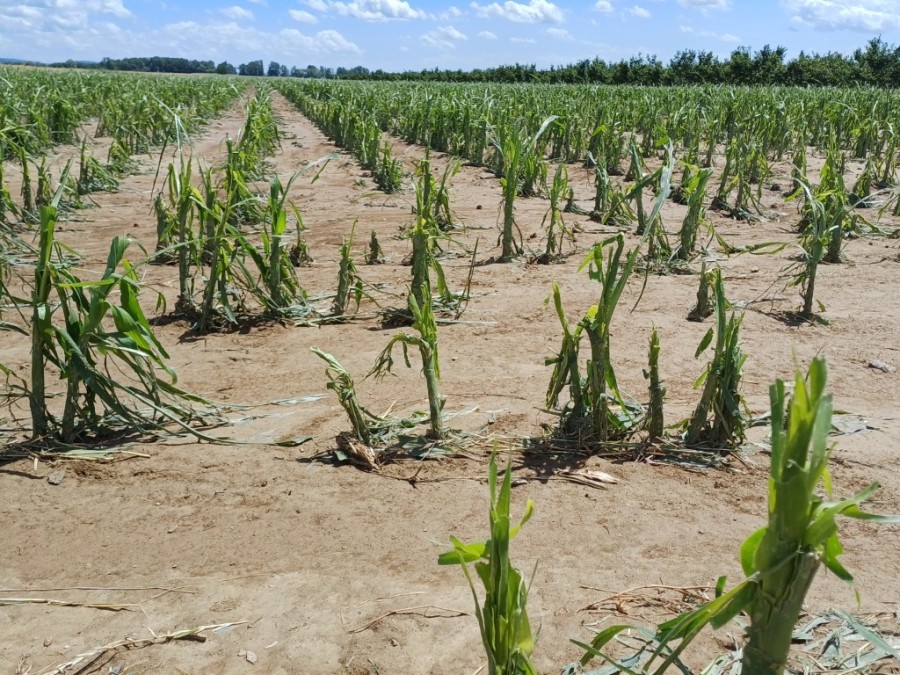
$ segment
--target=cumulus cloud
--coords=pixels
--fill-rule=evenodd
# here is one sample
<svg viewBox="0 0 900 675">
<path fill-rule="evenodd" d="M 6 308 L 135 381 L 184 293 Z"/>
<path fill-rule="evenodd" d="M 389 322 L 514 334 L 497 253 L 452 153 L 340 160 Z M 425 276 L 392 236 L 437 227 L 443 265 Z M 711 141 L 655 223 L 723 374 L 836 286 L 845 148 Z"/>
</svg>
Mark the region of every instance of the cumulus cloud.
<svg viewBox="0 0 900 675">
<path fill-rule="evenodd" d="M 604 14 L 610 14 L 614 12 L 614 9 L 611 2 L 607 0 L 597 0 L 593 6 L 593 10 Z"/>
<path fill-rule="evenodd" d="M 124 30 L 115 23 L 114 19 L 130 19 L 132 13 L 118 0 L 35 0 L 13 3 L 6 0 L 0 0 L 0 42 L 3 46 L 4 55 L 43 61 L 62 60 L 70 58 L 95 58 L 93 50 L 110 45 L 124 44 Z M 129 44 L 133 49 L 134 37 Z"/>
<path fill-rule="evenodd" d="M 309 12 L 301 10 L 292 9 L 288 11 L 289 16 L 294 20 L 303 23 L 314 24 L 318 22 L 317 17 Z"/>
<path fill-rule="evenodd" d="M 497 35 L 490 31 L 482 31 L 478 33 L 477 37 L 487 40 L 497 40 Z"/>
<path fill-rule="evenodd" d="M 172 50 L 183 52 L 202 42 L 217 52 L 231 52 L 238 43 L 242 52 L 251 54 L 263 52 L 278 53 L 282 58 L 332 54 L 361 55 L 362 50 L 336 30 L 322 30 L 310 36 L 296 29 L 290 28 L 273 33 L 260 30 L 252 26 L 240 25 L 236 22 L 213 24 L 188 21 L 164 25 L 158 39 L 164 44 L 168 42 Z"/>
<path fill-rule="evenodd" d="M 640 19 L 648 19 L 652 17 L 651 13 L 646 9 L 638 5 L 635 5 L 627 10 L 628 14 Z"/>
<path fill-rule="evenodd" d="M 8 0 L 0 0 L 0 49 L 5 56 L 44 61 L 62 61 L 68 59 L 98 60 L 106 56 L 117 58 L 153 52 L 182 58 L 245 61 L 259 58 L 260 53 L 271 55 L 281 61 L 295 59 L 299 61 L 316 56 L 358 56 L 363 53 L 360 47 L 335 30 L 324 30 L 308 34 L 295 29 L 264 31 L 243 18 L 231 19 L 208 14 L 202 19 L 175 22 L 149 27 L 132 18 L 121 2 L 114 0 L 28 0 L 11 5 Z M 46 10 L 50 2 L 55 6 L 53 11 Z"/>
<path fill-rule="evenodd" d="M 564 21 L 563 12 L 558 6 L 547 0 L 530 0 L 526 3 L 515 2 L 514 0 L 508 0 L 502 4 L 495 2 L 485 5 L 480 5 L 476 2 L 471 2 L 471 7 L 480 18 L 503 18 L 514 22 L 525 23 L 537 23 L 541 22 L 560 23 Z"/>
<path fill-rule="evenodd" d="M 220 12 L 227 18 L 235 20 L 247 20 L 251 21 L 255 18 L 251 10 L 235 5 L 220 9 Z"/>
<path fill-rule="evenodd" d="M 328 4 L 323 0 L 305 0 L 306 7 L 307 6 L 315 11 L 324 12 L 328 11 Z"/>
<path fill-rule="evenodd" d="M 456 49 L 456 44 L 468 40 L 467 36 L 451 25 L 441 27 L 435 30 L 429 31 L 422 35 L 420 39 L 423 44 L 444 50 Z"/>
<path fill-rule="evenodd" d="M 845 29 L 872 33 L 900 29 L 900 1 L 896 0 L 788 0 L 782 3 L 794 21 L 821 30 L 836 30 Z"/>
<path fill-rule="evenodd" d="M 414 8 L 405 0 L 352 0 L 348 2 L 338 1 L 328 3 L 328 7 L 333 8 L 340 16 L 348 16 L 367 21 L 383 21 L 395 19 L 423 19 L 427 17 L 426 12 Z"/>
</svg>

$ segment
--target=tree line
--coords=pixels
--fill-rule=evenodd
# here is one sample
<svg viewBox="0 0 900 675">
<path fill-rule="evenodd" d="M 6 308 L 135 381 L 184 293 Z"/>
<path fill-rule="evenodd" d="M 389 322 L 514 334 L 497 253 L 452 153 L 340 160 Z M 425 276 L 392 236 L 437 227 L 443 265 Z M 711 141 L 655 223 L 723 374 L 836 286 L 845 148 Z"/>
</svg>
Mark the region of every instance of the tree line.
<svg viewBox="0 0 900 675">
<path fill-rule="evenodd" d="M 787 48 L 766 46 L 756 51 L 743 47 L 733 50 L 729 56 L 720 58 L 710 51 L 688 49 L 680 51 L 666 64 L 655 56 L 640 55 L 612 63 L 598 58 L 582 60 L 571 64 L 540 69 L 533 64 L 515 64 L 474 70 L 427 69 L 419 71 L 388 72 L 380 69 L 372 71 L 362 66 L 350 68 L 309 65 L 303 68 L 270 61 L 267 68 L 261 59 L 235 66 L 225 60 L 219 63 L 168 57 L 105 58 L 99 62 L 68 61 L 49 65 L 53 67 L 72 67 L 149 72 L 186 73 L 279 77 L 414 81 L 525 83 L 616 84 L 653 86 L 710 84 L 808 86 L 845 86 L 868 85 L 891 88 L 900 86 L 900 46 L 893 45 L 875 37 L 863 47 L 848 55 L 836 52 L 821 54 L 801 52 L 795 58 L 787 60 Z"/>
</svg>

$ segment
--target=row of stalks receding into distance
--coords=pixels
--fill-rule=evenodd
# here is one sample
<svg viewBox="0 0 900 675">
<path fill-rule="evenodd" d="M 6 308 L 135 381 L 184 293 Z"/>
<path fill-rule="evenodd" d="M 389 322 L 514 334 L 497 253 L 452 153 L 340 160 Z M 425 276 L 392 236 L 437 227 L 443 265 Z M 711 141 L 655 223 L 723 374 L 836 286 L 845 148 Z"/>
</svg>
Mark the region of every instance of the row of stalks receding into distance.
<svg viewBox="0 0 900 675">
<path fill-rule="evenodd" d="M 283 81 L 277 89 L 340 147 L 350 151 L 385 193 L 412 188 L 416 214 L 406 231 L 412 250 L 412 271 L 406 307 L 381 309 L 382 322 L 416 329 L 393 338 L 369 374 L 384 375 L 393 367 L 392 346 L 419 348 L 430 406 L 430 435 L 445 439 L 437 339 L 439 323 L 458 319 L 468 304 L 477 255 L 460 239 L 451 202 L 451 181 L 463 161 L 493 172 L 502 188 L 498 263 L 514 261 L 525 253 L 516 218 L 517 199 L 545 198 L 544 251 L 531 259 L 541 264 L 562 261 L 573 215 L 589 218 L 619 233 L 593 244 L 582 266 L 599 285 L 599 302 L 575 325 L 569 323 L 558 287 L 551 290 L 563 333 L 545 402 L 560 414 L 560 435 L 603 443 L 620 442 L 643 430 L 652 442 L 668 436 L 664 419 L 658 336 L 652 335 L 648 365 L 649 405 L 625 399 L 609 357 L 613 312 L 634 272 L 696 272 L 699 282 L 693 320 L 717 315 L 697 351 L 714 347 L 695 414 L 682 423 L 681 440 L 694 447 L 734 448 L 744 440 L 745 415 L 741 400 L 740 314 L 730 312 L 719 269 L 707 269 L 698 239 L 707 232 L 725 254 L 781 250 L 787 242 L 741 247 L 718 236 L 707 213 L 712 208 L 749 225 L 767 216 L 762 194 L 789 169 L 790 197 L 798 206 L 797 241 L 801 254 L 785 277 L 803 296 L 799 317 L 818 320 L 815 283 L 820 262 L 839 263 L 847 236 L 890 234 L 889 224 L 900 212 L 897 182 L 899 95 L 875 89 L 829 90 L 461 85 Z M 104 418 L 103 409 L 123 407 L 112 394 L 96 396 L 97 377 L 82 369 L 110 358 L 110 334 L 93 303 L 121 279 L 119 261 L 136 292 L 138 275 L 124 257 L 125 238 L 112 242 L 111 265 L 96 290 L 75 274 L 72 251 L 55 240 L 55 221 L 91 204 L 83 198 L 94 190 L 114 190 L 120 178 L 136 169 L 135 156 L 160 149 L 153 209 L 157 222 L 154 252 L 142 262 L 173 265 L 179 273 L 174 310 L 201 333 L 239 325 L 256 313 L 305 325 L 344 321 L 377 291 L 364 282 L 353 256 L 353 230 L 344 238 L 335 290 L 311 295 L 301 284 L 296 269 L 312 262 L 300 209 L 287 198 L 292 183 L 302 175 L 314 182 L 333 156 L 321 158 L 285 180 L 268 174 L 281 139 L 269 85 L 261 83 L 246 100 L 246 117 L 239 136 L 226 142 L 226 157 L 220 166 L 203 166 L 183 151 L 189 135 L 244 94 L 245 80 L 130 76 L 7 69 L 1 80 L 6 89 L 0 114 L 0 222 L 4 240 L 3 277 L 7 308 L 46 307 L 33 315 L 32 381 L 48 362 L 60 369 L 69 389 L 62 422 L 54 427 L 42 382 L 16 386 L 30 400 L 34 434 L 71 441 Z M 370 413 L 357 402 L 351 377 L 330 354 L 317 350 L 328 362 L 329 381 L 353 420 L 353 436 L 372 447 L 389 441 L 397 425 Z M 187 395 L 150 374 L 164 364 L 164 350 L 155 338 L 145 337 L 143 358 L 128 353 L 133 335 L 120 345 L 160 411 L 165 395 Z M 440 261 L 451 246 L 472 257 L 464 287 L 451 290 Z M 594 193 L 590 205 L 578 204 L 568 173 L 573 164 L 593 172 Z M 410 177 L 392 150 L 391 135 L 425 148 Z M 46 153 L 59 144 L 77 144 L 80 150 L 53 179 Z M 38 265 L 31 296 L 17 297 L 8 275 Z M 457 157 L 439 177 L 433 173 L 427 152 L 435 150 Z M 668 199 L 686 206 L 680 228 L 662 221 Z M 19 171 L 20 194 L 11 194 L 2 169 L 11 164 Z M 381 262 L 381 246 L 373 230 L 365 261 Z M 110 136 L 105 162 L 91 154 L 94 144 Z M 138 303 L 127 311 L 153 336 Z M 848 162 L 863 166 L 848 186 Z M 190 419 L 189 407 L 162 419 Z M 25 242 L 32 227 L 39 233 L 37 247 Z M 65 337 L 53 322 L 54 313 L 66 323 Z M 821 159 L 815 171 L 807 171 L 807 157 Z M 104 315 L 119 316 L 102 301 Z M 629 231 L 637 241 L 626 251 Z"/>
<path fill-rule="evenodd" d="M 141 299 L 143 265 L 169 265 L 177 271 L 177 295 L 171 312 L 159 293 L 155 311 L 187 321 L 197 334 L 233 328 L 260 316 L 300 326 L 363 320 L 360 304 L 371 300 L 384 327 L 409 327 L 390 337 L 368 375 L 390 373 L 398 348 L 409 367 L 411 351 L 419 355 L 430 410 L 403 420 L 375 414 L 360 403 L 352 376 L 332 354 L 313 346 L 352 428 L 338 437 L 338 453 L 372 470 L 401 431 L 427 421 L 426 446 L 453 444 L 459 436 L 446 427 L 438 338 L 441 324 L 458 320 L 469 304 L 479 251 L 466 245 L 453 208 L 452 181 L 463 161 L 494 173 L 501 187 L 497 262 L 559 263 L 576 251 L 583 261 L 578 271 L 596 284 L 598 301 L 574 324 L 569 321 L 559 286 L 548 288 L 561 326 L 560 350 L 547 361 L 550 376 L 544 403 L 560 417 L 551 441 L 584 450 L 647 447 L 675 455 L 691 447 L 710 457 L 741 446 L 749 418 L 741 397 L 741 314 L 728 303 L 722 272 L 708 267 L 701 235 L 727 255 L 800 249 L 783 280 L 801 290 L 800 319 L 824 322 L 814 294 L 819 263 L 842 263 L 842 246 L 849 236 L 897 236 L 900 196 L 897 173 L 900 94 L 876 89 L 664 88 L 309 82 L 256 83 L 250 92 L 247 79 L 150 77 L 8 68 L 0 71 L 0 330 L 28 342 L 31 362 L 25 372 L 1 363 L 6 405 L 29 445 L 61 449 L 116 434 L 189 433 L 208 442 L 227 442 L 209 430 L 212 402 L 180 388 Z M 740 553 L 747 579 L 727 593 L 721 581 L 715 600 L 658 627 L 636 658 L 624 666 L 604 651 L 627 626 L 612 626 L 595 637 L 572 674 L 598 656 L 626 672 L 657 672 L 680 663 L 681 653 L 704 625 L 721 626 L 742 611 L 750 616 L 749 642 L 741 657 L 745 673 L 782 672 L 808 585 L 820 565 L 850 581 L 839 561 L 836 516 L 877 519 L 859 509 L 875 486 L 843 502 L 824 502 L 815 491 L 826 472 L 831 411 L 824 361 L 816 359 L 789 399 L 781 382 L 771 389 L 772 458 L 769 526 L 750 537 Z M 297 270 L 313 262 L 300 207 L 288 198 L 295 180 L 316 181 L 336 154 L 315 159 L 290 177 L 278 176 L 271 163 L 283 139 L 272 98 L 281 94 L 368 171 L 379 190 L 411 194 L 414 209 L 403 235 L 410 242 L 410 276 L 403 307 L 383 307 L 354 259 L 355 224 L 343 238 L 334 288 L 309 293 Z M 698 343 L 697 356 L 711 348 L 694 413 L 678 425 L 665 424 L 659 336 L 653 330 L 648 348 L 646 405 L 620 391 L 611 356 L 614 314 L 624 290 L 639 273 L 695 273 L 699 283 L 692 320 L 715 319 Z M 474 592 L 471 562 L 485 589 L 484 603 L 475 602 L 490 673 L 533 673 L 533 641 L 526 610 L 527 585 L 509 560 L 510 473 L 501 481 L 491 460 L 491 539 L 476 545 L 455 540 L 441 564 L 462 564 Z M 143 153 L 157 171 L 151 209 L 156 221 L 156 240 L 133 263 L 125 257 L 132 241 L 116 236 L 100 275 L 57 237 L 57 223 L 93 206 L 90 193 L 113 190 L 140 166 Z M 799 212 L 793 241 L 742 246 L 718 235 L 708 214 L 711 208 L 750 227 L 768 216 L 762 197 L 775 181 L 785 184 Z M 223 160 L 209 167 L 186 151 L 189 137 L 240 99 L 246 112 L 240 134 L 226 140 Z M 527 198 L 546 200 L 543 250 L 525 255 L 515 205 Z M 574 251 L 574 218 L 595 220 L 609 233 L 585 250 Z M 450 251 L 471 261 L 462 287 L 452 288 L 441 262 Z M 411 172 L 395 154 L 393 136 L 423 149 Z M 590 200 L 576 195 L 570 167 L 590 170 L 594 184 Z M 382 246 L 373 230 L 363 257 L 366 264 L 383 263 Z M 682 223 L 663 222 L 663 209 L 670 200 L 685 206 Z M 430 150 L 454 156 L 442 173 L 432 169 Z M 76 148 L 63 167 L 47 158 L 64 144 Z M 47 382 L 59 374 L 64 394 Z M 94 154 L 107 137 L 105 158 Z M 20 186 L 11 191 L 6 171 Z"/>
</svg>

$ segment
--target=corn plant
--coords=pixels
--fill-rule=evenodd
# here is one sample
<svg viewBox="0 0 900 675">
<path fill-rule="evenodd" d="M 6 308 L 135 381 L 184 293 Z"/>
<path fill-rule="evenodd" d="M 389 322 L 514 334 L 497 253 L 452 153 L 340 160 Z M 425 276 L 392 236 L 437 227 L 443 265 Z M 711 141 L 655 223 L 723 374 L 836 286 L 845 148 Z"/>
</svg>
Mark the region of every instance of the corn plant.
<svg viewBox="0 0 900 675">
<path fill-rule="evenodd" d="M 347 414 L 356 437 L 367 446 L 372 446 L 380 433 L 386 426 L 386 420 L 381 417 L 370 412 L 359 403 L 353 379 L 349 372 L 339 363 L 335 357 L 316 347 L 311 347 L 311 351 L 324 361 L 327 365 L 326 372 L 328 379 L 327 388 L 335 392 L 339 403 Z"/>
<path fill-rule="evenodd" d="M 550 410 L 559 407 L 559 397 L 568 385 L 569 400 L 564 411 L 564 419 L 580 420 L 587 416 L 586 394 L 583 383 L 579 358 L 580 342 L 583 335 L 583 328 L 580 324 L 574 327 L 568 321 L 563 307 L 559 286 L 553 281 L 552 288 L 552 297 L 557 315 L 560 320 L 563 332 L 562 344 L 556 357 L 545 359 L 545 365 L 553 365 L 553 370 L 546 395 L 546 405 Z"/>
<path fill-rule="evenodd" d="M 801 180 L 801 190 L 788 198 L 792 199 L 800 195 L 804 197 L 803 207 L 802 232 L 800 241 L 801 261 L 798 270 L 789 285 L 800 287 L 803 300 L 801 315 L 808 318 L 814 317 L 815 288 L 819 264 L 824 260 L 839 261 L 841 244 L 844 228 L 852 226 L 853 218 L 845 194 L 838 187 L 828 184 L 828 177 L 831 173 L 826 162 L 823 173 L 825 184 L 815 188 Z M 819 302 L 819 308 L 822 312 L 825 308 Z"/>
<path fill-rule="evenodd" d="M 648 171 L 637 143 L 632 136 L 629 143 L 629 149 L 628 153 L 630 158 L 630 162 L 629 167 L 624 176 L 624 182 L 630 182 L 643 180 L 648 173 Z"/>
<path fill-rule="evenodd" d="M 831 502 L 831 482 L 828 466 L 831 449 L 827 443 L 832 421 L 832 396 L 826 393 L 827 371 L 825 361 L 818 357 L 811 362 L 807 376 L 796 373 L 793 395 L 788 399 L 784 382 L 778 379 L 770 389 L 772 451 L 768 487 L 768 524 L 748 537 L 740 549 L 740 561 L 746 579 L 725 593 L 726 578 L 720 577 L 715 599 L 656 627 L 653 648 L 644 650 L 645 660 L 639 672 L 660 675 L 672 664 L 681 667 L 680 656 L 707 624 L 719 629 L 743 611 L 749 618 L 746 643 L 743 648 L 740 672 L 744 675 L 781 675 L 786 672 L 792 638 L 807 594 L 818 571 L 823 565 L 840 579 L 850 584 L 854 579 L 838 558 L 843 551 L 837 520 L 841 516 L 877 523 L 900 523 L 900 516 L 882 516 L 864 512 L 861 507 L 879 489 L 876 483 L 846 499 Z M 620 666 L 602 650 L 629 625 L 606 627 L 589 645 L 575 642 L 587 652 L 580 662 L 584 667 L 595 656 Z M 824 487 L 825 496 L 818 494 L 820 484 Z M 625 672 L 636 672 L 633 665 Z"/>
<path fill-rule="evenodd" d="M 549 116 L 533 136 L 525 136 L 519 129 L 508 128 L 502 140 L 495 139 L 493 143 L 499 162 L 499 172 L 501 176 L 503 220 L 500 242 L 502 249 L 500 262 L 509 262 L 522 253 L 521 234 L 517 243 L 515 239 L 515 232 L 518 228 L 515 222 L 515 198 L 522 194 L 523 167 L 531 172 L 527 176 L 529 189 L 533 190 L 535 184 L 534 169 L 535 163 L 541 161 L 539 143 L 542 136 L 557 120 L 557 116 Z"/>
<path fill-rule="evenodd" d="M 201 334 L 220 326 L 223 321 L 234 326 L 239 322 L 238 316 L 246 312 L 243 294 L 238 287 L 238 268 L 234 263 L 242 252 L 239 241 L 232 235 L 238 231 L 231 225 L 233 200 L 228 192 L 224 201 L 219 201 L 212 183 L 211 172 L 207 169 L 203 179 L 205 198 L 198 206 L 198 232 L 202 238 L 194 249 L 203 251 L 201 260 L 193 259 L 192 274 L 203 272 L 204 263 L 209 270 L 202 274 L 199 306 L 195 305 L 192 294 L 188 299 L 189 306 L 181 309 L 196 318 L 195 330 Z"/>
<path fill-rule="evenodd" d="M 473 251 L 466 284 L 460 293 L 451 291 L 439 258 L 441 253 L 440 242 L 454 241 L 446 231 L 452 223 L 448 179 L 458 171 L 458 165 L 452 164 L 445 169 L 441 181 L 437 182 L 431 170 L 429 157 L 427 151 L 424 159 L 417 164 L 415 189 L 416 199 L 416 220 L 410 232 L 412 247 L 412 277 L 410 291 L 419 305 L 430 304 L 434 312 L 451 314 L 457 319 L 461 316 L 468 303 L 477 252 L 477 242 Z M 434 275 L 437 294 L 433 295 L 432 274 Z"/>
<path fill-rule="evenodd" d="M 629 229 L 636 216 L 628 204 L 630 191 L 616 188 L 610 179 L 605 164 L 601 162 L 595 168 L 595 195 L 593 209 L 589 215 L 592 220 L 620 229 Z"/>
<path fill-rule="evenodd" d="M 285 186 L 277 176 L 270 181 L 270 195 L 267 203 L 268 219 L 260 232 L 261 244 L 259 249 L 242 233 L 231 232 L 242 253 L 235 261 L 243 280 L 243 285 L 270 316 L 307 316 L 311 311 L 306 301 L 307 295 L 300 285 L 285 242 L 287 227 L 287 213 L 285 206 L 287 194 L 293 182 L 300 174 L 296 173 Z M 255 268 L 250 267 L 244 260 L 250 260 L 255 264 Z"/>
<path fill-rule="evenodd" d="M 715 310 L 715 303 L 714 288 L 717 272 L 714 270 L 707 270 L 706 262 L 702 261 L 701 270 L 698 277 L 699 281 L 698 289 L 696 297 L 696 303 L 687 316 L 688 321 L 701 322 L 713 314 Z"/>
<path fill-rule="evenodd" d="M 223 188 L 226 195 L 229 223 L 235 227 L 250 226 L 257 225 L 265 221 L 267 216 L 266 209 L 262 202 L 251 189 L 248 180 L 252 177 L 247 171 L 247 161 L 244 157 L 243 150 L 229 139 L 226 142 L 227 158 L 224 170 Z M 207 198 L 207 208 L 211 208 L 211 202 L 217 198 L 216 191 L 212 187 L 212 181 L 207 179 L 208 186 L 205 191 Z"/>
<path fill-rule="evenodd" d="M 450 179 L 460 171 L 461 166 L 459 162 L 455 161 L 448 162 L 439 182 L 431 171 L 430 152 L 426 149 L 424 159 L 416 163 L 415 177 L 416 181 L 416 214 L 427 222 L 428 226 L 434 228 L 434 234 L 445 233 L 453 229 L 455 216 L 451 207 L 450 192 Z"/>
<path fill-rule="evenodd" d="M 271 106 L 271 91 L 266 87 L 259 87 L 248 105 L 245 121 L 236 148 L 229 147 L 229 163 L 233 162 L 232 153 L 237 161 L 234 168 L 240 175 L 256 180 L 262 178 L 265 170 L 264 159 L 270 156 L 279 148 L 280 134 L 274 112 Z"/>
<path fill-rule="evenodd" d="M 10 227 L 19 217 L 19 210 L 14 202 L 4 177 L 4 166 L 5 162 L 3 158 L 5 153 L 4 144 L 0 141 L 0 227 Z"/>
<path fill-rule="evenodd" d="M 531 517 L 534 506 L 530 499 L 521 520 L 517 526 L 511 526 L 510 510 L 511 502 L 511 464 L 508 463 L 498 492 L 498 472 L 495 450 L 491 456 L 488 479 L 490 503 L 490 540 L 477 543 L 465 543 L 451 536 L 452 550 L 439 556 L 438 565 L 461 565 L 472 594 L 484 649 L 488 660 L 487 675 L 537 675 L 537 670 L 530 660 L 534 650 L 534 640 L 527 612 L 527 600 L 529 589 L 520 571 L 511 564 L 509 548 L 511 540 Z M 484 602 L 479 601 L 474 579 L 468 567 L 472 563 L 484 589 Z"/>
<path fill-rule="evenodd" d="M 124 257 L 130 241 L 117 236 L 112 242 L 105 270 L 97 281 L 85 281 L 75 274 L 66 258 L 66 250 L 55 240 L 56 206 L 42 207 L 37 261 L 31 296 L 23 301 L 9 296 L 8 288 L 4 288 L 7 298 L 17 305 L 27 304 L 33 310 L 30 320 L 23 316 L 32 344 L 30 381 L 27 388 L 34 440 L 69 443 L 111 432 L 149 432 L 173 423 L 187 430 L 194 413 L 186 404 L 204 401 L 176 387 L 175 373 L 164 363 L 168 356 L 153 332 L 138 301 L 139 281 L 137 273 Z M 49 365 L 57 368 L 66 384 L 61 418 L 51 412 L 45 377 Z"/>
<path fill-rule="evenodd" d="M 394 363 L 392 355 L 393 347 L 399 343 L 402 347 L 404 361 L 407 367 L 411 367 L 407 348 L 413 346 L 419 349 L 422 362 L 422 371 L 426 384 L 429 406 L 430 428 L 428 436 L 437 440 L 444 440 L 447 435 L 443 425 L 442 411 L 445 401 L 439 391 L 440 375 L 437 326 L 430 302 L 419 304 L 411 290 L 408 296 L 408 306 L 413 319 L 413 327 L 419 335 L 400 333 L 393 336 L 378 358 L 369 375 L 375 374 L 379 378 L 391 372 Z"/>
<path fill-rule="evenodd" d="M 714 335 L 716 341 L 712 359 L 694 386 L 703 385 L 701 399 L 691 417 L 685 425 L 685 444 L 690 445 L 706 445 L 714 447 L 737 447 L 745 438 L 745 427 L 743 405 L 740 389 L 743 365 L 746 359 L 740 348 L 739 333 L 743 315 L 733 314 L 726 318 L 727 306 L 721 274 L 718 269 L 713 271 L 713 285 L 715 297 L 716 327 L 708 330 L 695 353 L 695 359 L 711 345 Z"/>
<path fill-rule="evenodd" d="M 114 172 L 100 163 L 95 157 L 88 152 L 86 138 L 81 143 L 79 162 L 79 169 L 77 181 L 77 194 L 82 195 L 97 191 L 112 191 L 117 189 L 119 182 Z"/>
<path fill-rule="evenodd" d="M 564 205 L 562 203 L 569 191 L 569 180 L 567 168 L 563 163 L 559 163 L 554 174 L 553 180 L 548 192 L 549 200 L 549 207 L 541 226 L 546 228 L 546 243 L 544 253 L 537 258 L 537 262 L 546 264 L 558 259 L 562 253 L 563 245 L 566 238 L 574 240 L 574 234 L 564 223 L 562 215 Z"/>
<path fill-rule="evenodd" d="M 520 242 L 515 240 L 515 232 L 518 228 L 515 222 L 515 201 L 518 195 L 518 177 L 522 151 L 520 138 L 509 134 L 504 140 L 500 153 L 502 157 L 502 169 L 503 175 L 501 179 L 503 219 L 500 241 L 502 249 L 500 262 L 509 262 L 522 253 L 521 231 L 519 235 Z"/>
<path fill-rule="evenodd" d="M 688 211 L 683 222 L 679 235 L 679 245 L 675 252 L 675 257 L 683 261 L 688 261 L 695 251 L 697 232 L 702 225 L 708 224 L 704 203 L 706 196 L 706 188 L 712 172 L 712 168 L 705 168 L 691 167 L 691 175 L 686 184 L 683 180 L 681 187 L 682 195 L 688 206 Z"/>
<path fill-rule="evenodd" d="M 397 192 L 402 188 L 403 172 L 402 162 L 398 158 L 392 157 L 391 146 L 386 140 L 382 146 L 381 152 L 379 156 L 373 172 L 373 178 L 379 189 L 386 193 L 391 194 Z"/>
<path fill-rule="evenodd" d="M 363 281 L 358 273 L 355 261 L 352 256 L 352 243 L 355 230 L 355 223 L 349 237 L 343 239 L 340 251 L 340 259 L 336 293 L 331 308 L 333 316 L 340 317 L 344 315 L 351 301 L 355 301 L 357 311 L 364 295 Z"/>
<path fill-rule="evenodd" d="M 364 256 L 365 264 L 370 265 L 374 265 L 383 264 L 385 261 L 384 252 L 379 241 L 375 230 L 373 229 L 371 232 L 370 240 L 368 249 Z"/>
<path fill-rule="evenodd" d="M 654 327 L 651 335 L 648 360 L 648 369 L 644 371 L 644 377 L 648 380 L 649 400 L 646 416 L 646 427 L 648 435 L 648 440 L 652 442 L 662 438 L 664 434 L 664 401 L 666 388 L 659 375 L 659 361 L 660 345 L 657 331 Z"/>
<path fill-rule="evenodd" d="M 35 200 L 31 175 L 28 167 L 29 161 L 24 149 L 20 147 L 18 156 L 22 171 L 21 189 L 22 204 L 20 210 L 21 217 L 26 223 L 33 224 L 39 222 L 39 215 Z"/>
<path fill-rule="evenodd" d="M 613 313 L 633 270 L 637 255 L 637 249 L 633 250 L 622 259 L 625 243 L 622 233 L 594 245 L 579 269 L 588 268 L 588 278 L 599 282 L 601 289 L 599 302 L 589 308 L 585 316 L 574 330 L 569 326 L 563 311 L 558 289 L 554 285 L 554 301 L 563 329 L 563 342 L 559 353 L 545 364 L 554 366 L 547 395 L 548 407 L 557 407 L 559 394 L 568 386 L 571 398 L 562 410 L 560 428 L 565 433 L 580 433 L 584 427 L 593 440 L 603 442 L 627 435 L 633 429 L 639 415 L 634 406 L 626 403 L 618 386 L 610 356 L 611 326 Z M 590 354 L 584 375 L 580 373 L 579 356 L 580 342 L 585 333 L 589 340 Z M 604 259 L 604 255 L 610 244 L 615 246 Z"/>
<path fill-rule="evenodd" d="M 291 262 L 294 267 L 309 266 L 314 260 L 311 254 L 308 244 L 303 235 L 306 229 L 299 210 L 294 209 L 295 223 L 295 231 L 296 237 L 294 243 L 291 248 L 289 254 Z"/>
</svg>

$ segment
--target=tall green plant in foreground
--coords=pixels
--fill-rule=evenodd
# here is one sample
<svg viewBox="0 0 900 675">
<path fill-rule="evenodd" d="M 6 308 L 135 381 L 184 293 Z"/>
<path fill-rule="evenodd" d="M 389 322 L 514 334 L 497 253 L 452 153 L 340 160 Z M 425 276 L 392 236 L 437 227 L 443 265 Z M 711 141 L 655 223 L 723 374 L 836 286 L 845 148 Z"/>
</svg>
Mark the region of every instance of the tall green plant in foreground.
<svg viewBox="0 0 900 675">
<path fill-rule="evenodd" d="M 487 675 L 536 675 L 537 671 L 530 660 L 535 646 L 526 608 L 528 588 L 520 572 L 512 565 L 509 555 L 510 541 L 533 514 L 533 502 L 529 500 L 519 525 L 512 527 L 510 522 L 511 464 L 507 465 L 498 494 L 497 489 L 498 471 L 495 451 L 491 457 L 489 469 L 490 521 L 491 538 L 487 541 L 467 544 L 451 536 L 452 550 L 438 556 L 439 565 L 461 565 L 472 593 L 483 644 L 488 660 Z M 480 603 L 473 578 L 468 566 L 474 562 L 475 571 L 484 588 L 484 603 Z"/>
<path fill-rule="evenodd" d="M 796 374 L 793 397 L 788 401 L 784 381 L 778 380 L 770 389 L 772 445 L 768 504 L 768 524 L 751 535 L 740 548 L 740 560 L 746 579 L 724 594 L 725 577 L 719 580 L 717 597 L 710 602 L 658 626 L 655 637 L 656 646 L 639 672 L 659 674 L 678 661 L 680 655 L 707 624 L 719 629 L 743 611 L 751 618 L 740 671 L 743 675 L 780 675 L 785 672 L 793 633 L 807 593 L 821 565 L 848 583 L 853 579 L 839 559 L 843 549 L 838 533 L 837 518 L 843 516 L 871 522 L 900 522 L 900 516 L 879 516 L 862 511 L 861 506 L 880 487 L 875 483 L 850 498 L 839 501 L 827 501 L 831 493 L 828 436 L 831 427 L 832 395 L 826 394 L 827 370 L 823 358 L 813 359 L 807 377 Z M 578 644 L 587 650 L 581 665 L 586 665 L 594 656 L 616 663 L 601 650 L 628 626 L 618 625 L 603 630 L 590 645 Z M 825 497 L 817 492 L 821 483 Z M 633 665 L 625 672 L 638 672 Z"/>
</svg>

